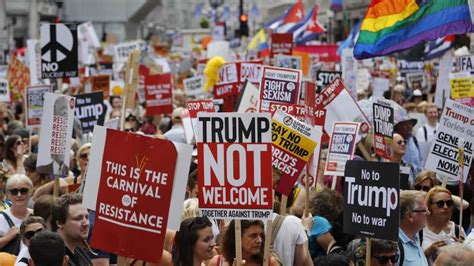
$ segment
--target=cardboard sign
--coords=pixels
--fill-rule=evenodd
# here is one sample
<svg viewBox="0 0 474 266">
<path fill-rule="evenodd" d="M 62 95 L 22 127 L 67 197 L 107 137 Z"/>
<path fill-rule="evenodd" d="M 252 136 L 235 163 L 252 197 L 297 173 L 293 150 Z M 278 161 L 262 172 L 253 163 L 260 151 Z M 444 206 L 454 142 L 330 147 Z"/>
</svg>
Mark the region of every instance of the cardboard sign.
<svg viewBox="0 0 474 266">
<path fill-rule="evenodd" d="M 287 114 L 292 116 L 298 120 L 302 122 L 305 122 L 305 116 L 306 118 L 305 111 L 305 107 L 304 105 L 286 104 L 271 102 L 270 105 L 270 113 L 272 114 L 272 118 L 278 110 L 279 110 Z"/>
<path fill-rule="evenodd" d="M 353 54 L 353 49 L 344 49 L 341 56 L 342 74 L 342 78 L 346 87 L 350 94 L 354 99 L 357 99 L 357 87 L 358 65 L 358 61 L 354 58 Z"/>
<path fill-rule="evenodd" d="M 108 75 L 97 75 L 99 76 L 94 76 L 89 78 L 86 84 L 85 88 L 86 88 L 85 92 L 87 93 L 94 92 L 103 92 L 103 96 L 105 100 L 109 98 L 110 90 L 110 76 Z"/>
<path fill-rule="evenodd" d="M 396 241 L 398 240 L 400 213 L 399 192 L 400 188 L 399 179 L 399 164 L 395 163 L 389 163 L 362 161 L 348 161 L 345 168 L 344 201 L 345 201 L 344 214 L 344 232 L 353 235 Z"/>
<path fill-rule="evenodd" d="M 200 160 L 198 167 L 199 205 L 201 216 L 206 216 L 210 218 L 227 219 L 253 219 L 264 220 L 268 219 L 272 213 L 272 175 L 271 166 L 272 162 L 271 127 L 270 114 L 256 113 L 251 114 L 231 113 L 199 113 L 198 118 L 198 131 L 202 132 L 197 139 L 198 156 Z"/>
<path fill-rule="evenodd" d="M 439 74 L 437 79 L 435 97 L 434 102 L 438 108 L 443 108 L 445 99 L 450 98 L 450 88 L 449 73 L 451 73 L 453 69 L 453 60 L 452 56 L 446 55 L 440 60 L 439 67 Z"/>
<path fill-rule="evenodd" d="M 301 70 L 295 70 L 275 67 L 263 66 L 262 75 L 260 85 L 260 111 L 269 111 L 270 106 L 270 102 L 273 102 L 289 104 L 297 104 L 298 100 L 301 83 L 301 78 L 302 74 Z"/>
<path fill-rule="evenodd" d="M 28 41 L 27 39 L 27 54 L 28 66 L 30 71 L 30 75 L 31 83 L 28 85 L 35 85 L 39 84 L 39 78 L 41 78 L 41 58 L 40 53 L 41 55 L 40 42 L 37 40 L 33 40 L 29 39 Z"/>
<path fill-rule="evenodd" d="M 335 80 L 320 93 L 316 98 L 316 110 L 320 110 L 315 113 L 316 121 L 324 122 L 324 130 L 328 135 L 332 135 L 333 126 L 334 122 L 341 121 L 349 121 L 361 123 L 359 133 L 367 133 L 370 129 L 370 125 L 367 118 L 353 98 L 350 96 L 340 78 Z M 323 117 L 319 111 L 325 109 L 325 114 Z M 349 112 L 346 110 L 352 110 Z"/>
<path fill-rule="evenodd" d="M 293 33 L 273 33 L 271 36 L 271 58 L 275 57 L 274 56 L 279 54 L 284 55 L 292 55 L 293 43 Z"/>
<path fill-rule="evenodd" d="M 464 181 L 466 180 L 469 168 L 472 165 L 474 138 L 473 139 L 474 131 L 474 108 L 462 104 L 448 99 L 442 114 L 439 125 L 436 131 L 435 138 L 429 154 L 426 161 L 425 168 L 428 170 L 435 171 L 440 177 L 448 177 L 448 184 L 453 185 L 457 185 L 459 180 L 458 176 L 459 166 L 457 162 L 459 139 L 462 138 L 464 139 Z"/>
<path fill-rule="evenodd" d="M 134 50 L 130 52 L 128 60 L 126 64 L 125 77 L 125 81 L 124 96 L 126 97 L 125 104 L 125 108 L 136 109 L 136 94 L 138 85 L 139 75 L 139 70 L 140 50 Z"/>
<path fill-rule="evenodd" d="M 92 22 L 89 21 L 78 25 L 78 30 L 79 52 L 79 60 L 82 64 L 86 65 L 95 64 L 96 62 L 96 49 L 100 48 L 100 42 L 98 37 L 93 26 Z"/>
<path fill-rule="evenodd" d="M 273 168 L 282 173 L 276 191 L 288 196 L 292 189 L 306 163 L 319 143 L 315 142 L 321 138 L 322 130 L 314 127 L 298 120 L 278 109 L 272 119 L 272 143 L 273 141 L 272 164 Z"/>
<path fill-rule="evenodd" d="M 240 83 L 242 84 L 247 80 L 257 87 L 259 87 L 259 83 L 261 78 L 260 73 L 261 75 L 261 69 L 263 61 L 253 61 L 249 62 L 241 62 L 240 65 Z"/>
<path fill-rule="evenodd" d="M 0 102 L 10 102 L 11 98 L 10 97 L 10 91 L 9 89 L 8 82 L 6 79 L 0 78 Z"/>
<path fill-rule="evenodd" d="M 348 160 L 352 160 L 355 151 L 355 147 L 359 123 L 339 122 L 335 122 L 334 125 L 333 130 L 330 141 L 326 163 L 324 175 L 344 176 L 344 171 L 345 165 Z"/>
<path fill-rule="evenodd" d="M 253 113 L 258 111 L 259 109 L 259 105 L 260 91 L 259 87 L 253 85 L 250 81 L 246 81 L 243 87 L 243 89 L 241 93 L 241 96 L 237 105 L 236 111 L 239 113 Z"/>
<path fill-rule="evenodd" d="M 223 65 L 219 72 L 219 80 L 214 87 L 214 98 L 219 99 L 223 99 L 224 101 L 223 112 L 231 112 L 233 111 L 238 100 L 239 88 L 240 82 L 239 78 L 238 67 L 236 63 L 228 63 Z"/>
<path fill-rule="evenodd" d="M 63 176 L 68 171 L 64 168 L 69 166 L 69 162 L 73 125 L 75 102 L 75 98 L 63 95 L 46 92 L 44 95 L 44 103 L 43 116 L 41 120 L 41 126 L 37 164 L 37 170 L 39 173 L 52 174 Z"/>
<path fill-rule="evenodd" d="M 78 68 L 78 51 L 77 30 L 76 25 L 70 24 L 67 25 L 58 23 L 54 24 L 45 23 L 40 25 L 41 66 L 42 78 L 48 78 L 50 79 L 72 77 L 78 77 L 79 73 Z"/>
<path fill-rule="evenodd" d="M 30 73 L 29 68 L 20 61 L 16 56 L 12 56 L 12 58 L 7 71 L 7 78 L 12 94 L 23 94 L 26 87 L 30 85 Z"/>
<path fill-rule="evenodd" d="M 150 75 L 146 76 L 145 81 L 145 87 L 146 109 L 148 115 L 159 114 L 167 114 L 173 112 L 172 97 L 172 86 L 171 73 L 166 74 Z"/>
<path fill-rule="evenodd" d="M 460 72 L 456 73 L 449 73 L 451 92 L 451 98 L 458 102 L 465 104 L 469 106 L 474 106 L 474 82 L 472 79 L 470 72 Z"/>
<path fill-rule="evenodd" d="M 124 43 L 116 44 L 114 47 L 114 62 L 119 63 L 126 63 L 131 52 L 137 49 L 144 53 L 147 49 L 147 44 L 142 40 L 136 40 L 138 41 L 133 41 Z"/>
<path fill-rule="evenodd" d="M 427 85 L 426 76 L 424 72 L 420 71 L 417 72 L 407 73 L 406 76 L 407 83 L 409 88 L 413 88 L 414 84 L 414 83 L 418 83 L 421 87 L 420 89 L 422 90 L 427 87 Z"/>
<path fill-rule="evenodd" d="M 26 93 L 25 97 L 26 103 L 26 112 L 25 110 L 26 117 L 25 119 L 26 123 L 26 127 L 31 128 L 35 128 L 41 126 L 41 120 L 43 115 L 44 101 L 44 96 L 46 92 L 52 92 L 52 89 L 50 85 L 42 85 L 40 86 L 31 86 L 26 88 Z"/>
<path fill-rule="evenodd" d="M 402 76 L 405 77 L 407 73 L 418 72 L 423 72 L 425 64 L 423 61 L 412 61 L 402 60 L 398 60 L 399 65 L 399 69 L 400 71 Z"/>
<path fill-rule="evenodd" d="M 391 146 L 393 138 L 394 122 L 394 109 L 389 102 L 379 99 L 378 101 L 373 103 L 373 110 L 374 132 L 374 145 L 375 153 L 381 157 L 390 160 L 392 157 L 392 153 Z"/>
<path fill-rule="evenodd" d="M 107 108 L 103 101 L 103 92 L 95 92 L 93 93 L 79 95 L 75 96 L 76 99 L 75 116 L 80 120 L 83 132 L 86 133 L 92 131 L 95 125 L 103 125 L 104 123 Z"/>
<path fill-rule="evenodd" d="M 338 71 L 321 71 L 321 70 L 316 73 L 316 80 L 317 90 L 318 94 L 320 92 L 327 86 L 333 82 L 338 78 L 342 78 L 342 72 Z"/>
<path fill-rule="evenodd" d="M 179 148 L 170 141 L 133 134 L 105 128 L 98 126 L 94 128 L 94 136 L 91 153 L 91 157 L 84 194 L 88 199 L 84 201 L 84 205 L 90 208 L 91 203 L 95 203 L 92 209 L 96 210 L 93 235 L 91 242 L 92 246 L 118 255 L 153 262 L 160 264 L 162 253 L 145 247 L 152 242 L 162 251 L 167 228 L 170 224 L 169 210 L 174 208 L 173 202 L 178 200 L 182 206 L 183 193 L 179 199 L 175 197 L 175 189 L 179 186 L 185 187 L 177 172 L 180 166 Z M 183 168 L 185 174 L 189 168 L 189 160 Z M 177 207 L 174 211 L 180 212 L 182 208 Z M 189 146 L 189 154 L 186 159 L 190 160 Z"/>
<path fill-rule="evenodd" d="M 216 112 L 214 105 L 212 100 L 196 100 L 194 101 L 187 101 L 187 108 L 189 112 L 189 117 L 191 121 L 192 127 L 194 133 L 193 136 L 196 136 L 202 133 L 197 129 L 197 117 L 199 113 L 203 112 L 208 113 L 212 113 Z"/>
<path fill-rule="evenodd" d="M 457 66 L 460 71 L 469 71 L 469 72 L 474 74 L 474 56 L 472 55 L 468 55 L 470 56 L 462 56 L 457 59 Z"/>
<path fill-rule="evenodd" d="M 202 76 L 198 76 L 196 77 L 188 78 L 183 80 L 184 87 L 186 92 L 187 96 L 198 97 L 198 96 L 203 94 L 203 88 L 204 80 Z"/>
<path fill-rule="evenodd" d="M 274 66 L 277 67 L 300 70 L 302 69 L 302 61 L 301 57 L 297 56 L 277 55 L 274 58 Z"/>
</svg>

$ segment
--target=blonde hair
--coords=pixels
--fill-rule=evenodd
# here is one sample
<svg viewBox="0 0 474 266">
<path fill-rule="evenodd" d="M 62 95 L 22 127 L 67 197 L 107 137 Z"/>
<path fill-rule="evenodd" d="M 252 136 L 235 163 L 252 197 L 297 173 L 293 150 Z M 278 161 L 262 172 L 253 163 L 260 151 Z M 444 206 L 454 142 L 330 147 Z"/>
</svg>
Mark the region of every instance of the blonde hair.
<svg viewBox="0 0 474 266">
<path fill-rule="evenodd" d="M 199 208 L 198 199 L 196 198 L 189 198 L 185 200 L 183 204 L 183 212 L 181 217 L 183 222 L 185 219 L 197 217 L 199 216 Z"/>
<path fill-rule="evenodd" d="M 26 184 L 31 188 L 33 188 L 33 184 L 30 178 L 27 176 L 23 174 L 15 174 L 8 178 L 8 179 L 6 183 L 6 188 L 7 190 L 11 189 L 12 186 L 22 183 Z"/>
<path fill-rule="evenodd" d="M 452 194 L 447 188 L 440 186 L 436 186 L 432 188 L 431 188 L 429 192 L 427 193 L 426 198 L 427 203 L 430 204 L 432 203 L 432 200 L 436 193 L 446 193 L 450 195 L 452 198 Z"/>
<path fill-rule="evenodd" d="M 79 160 L 80 156 L 83 151 L 87 149 L 91 149 L 91 143 L 86 143 L 82 145 L 78 150 L 76 155 L 76 159 Z"/>
<path fill-rule="evenodd" d="M 418 185 L 425 181 L 426 179 L 430 179 L 431 182 L 433 187 L 436 186 L 438 186 L 440 184 L 436 176 L 436 173 L 432 171 L 427 170 L 423 170 L 417 175 L 414 184 L 414 186 Z"/>
</svg>

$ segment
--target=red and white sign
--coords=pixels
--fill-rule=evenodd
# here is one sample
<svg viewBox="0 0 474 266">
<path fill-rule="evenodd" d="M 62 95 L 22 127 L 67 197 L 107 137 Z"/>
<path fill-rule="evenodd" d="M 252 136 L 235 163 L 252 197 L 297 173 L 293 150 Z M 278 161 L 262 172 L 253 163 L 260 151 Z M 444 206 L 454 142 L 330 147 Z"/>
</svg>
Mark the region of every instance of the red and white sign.
<svg viewBox="0 0 474 266">
<path fill-rule="evenodd" d="M 273 33 L 271 36 L 271 58 L 278 54 L 286 55 L 290 55 L 292 54 L 293 44 L 293 33 Z"/>
<path fill-rule="evenodd" d="M 91 153 L 91 157 L 84 194 L 84 206 L 96 211 L 91 246 L 122 256 L 153 262 L 160 264 L 162 253 L 149 248 L 150 243 L 154 244 L 158 250 L 162 250 L 164 243 L 167 228 L 175 228 L 179 222 L 179 216 L 174 213 L 181 213 L 184 196 L 185 180 L 180 175 L 187 176 L 191 155 L 191 146 L 160 139 L 104 128 L 97 125 L 94 129 L 94 136 Z M 174 215 L 168 215 L 171 208 Z M 178 216 L 177 220 L 170 216 Z"/>
<path fill-rule="evenodd" d="M 272 102 L 270 104 L 270 113 L 271 113 L 273 117 L 278 109 L 294 117 L 300 121 L 305 122 L 305 116 L 306 118 L 305 111 L 305 106 L 301 105 L 293 104 L 284 104 Z"/>
<path fill-rule="evenodd" d="M 341 121 L 356 122 L 361 123 L 359 133 L 366 133 L 370 130 L 370 125 L 367 118 L 358 105 L 346 89 L 341 79 L 337 78 L 329 85 L 315 98 L 316 110 L 320 110 L 325 109 L 325 115 L 322 117 L 320 112 L 316 111 L 315 120 L 324 121 L 324 130 L 328 135 L 332 135 L 333 125 L 336 122 Z"/>
<path fill-rule="evenodd" d="M 161 114 L 165 114 L 173 112 L 172 99 L 172 82 L 170 73 L 165 74 L 149 75 L 145 77 L 145 91 L 146 105 L 147 115 Z"/>
<path fill-rule="evenodd" d="M 189 112 L 189 118 L 191 121 L 193 132 L 193 136 L 199 135 L 200 133 L 197 129 L 197 117 L 200 112 L 214 113 L 215 111 L 213 100 L 196 100 L 192 101 L 187 101 L 187 108 Z"/>
<path fill-rule="evenodd" d="M 44 98 L 44 94 L 47 92 L 52 92 L 52 89 L 50 85 L 42 85 L 38 86 L 31 86 L 26 88 L 26 113 L 25 111 L 26 117 L 26 126 L 30 128 L 39 127 L 41 124 L 41 119 L 43 114 Z"/>
<path fill-rule="evenodd" d="M 236 111 L 240 113 L 253 113 L 258 111 L 259 107 L 259 102 L 260 92 L 259 87 L 256 86 L 252 83 L 248 81 L 244 83 L 244 85 L 239 102 L 238 102 Z"/>
<path fill-rule="evenodd" d="M 260 111 L 270 111 L 270 102 L 274 102 L 286 104 L 297 104 L 299 99 L 299 93 L 301 85 L 301 78 L 302 74 L 301 70 L 297 70 L 282 68 L 263 66 L 262 75 L 260 85 L 260 90 L 261 94 L 260 99 Z"/>
<path fill-rule="evenodd" d="M 272 212 L 272 173 L 271 166 L 272 162 L 271 125 L 270 114 L 256 113 L 249 114 L 235 113 L 199 113 L 198 118 L 198 131 L 202 133 L 197 136 L 198 156 L 200 160 L 198 165 L 199 207 L 202 215 L 212 218 L 235 219 L 252 219 L 265 220 L 269 218 Z"/>
</svg>

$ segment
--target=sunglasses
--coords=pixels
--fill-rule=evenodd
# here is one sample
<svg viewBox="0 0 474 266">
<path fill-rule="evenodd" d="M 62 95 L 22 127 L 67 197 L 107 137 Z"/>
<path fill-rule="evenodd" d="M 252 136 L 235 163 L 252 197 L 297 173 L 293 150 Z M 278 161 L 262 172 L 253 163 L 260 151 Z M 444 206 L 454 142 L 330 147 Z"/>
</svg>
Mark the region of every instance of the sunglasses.
<svg viewBox="0 0 474 266">
<path fill-rule="evenodd" d="M 426 209 L 422 209 L 424 210 L 414 210 L 411 212 L 418 213 L 425 213 L 430 211 Z"/>
<path fill-rule="evenodd" d="M 16 145 L 20 145 L 25 143 L 21 140 L 17 140 L 19 141 L 16 141 Z"/>
<path fill-rule="evenodd" d="M 132 128 L 126 128 L 122 131 L 127 132 L 134 132 L 134 129 Z"/>
<path fill-rule="evenodd" d="M 400 140 L 396 142 L 398 145 L 403 145 L 401 144 L 406 145 L 406 141 L 404 140 Z"/>
<path fill-rule="evenodd" d="M 9 192 L 13 195 L 18 195 L 19 192 L 20 194 L 21 195 L 25 195 L 29 192 L 29 188 L 22 188 L 20 189 L 10 189 Z"/>
<path fill-rule="evenodd" d="M 25 232 L 23 236 L 28 240 L 29 240 L 37 233 L 42 231 L 44 229 L 42 228 L 39 229 L 35 231 L 29 231 Z"/>
<path fill-rule="evenodd" d="M 81 159 L 85 159 L 83 160 L 88 159 L 89 159 L 89 154 L 82 154 L 78 157 Z"/>
<path fill-rule="evenodd" d="M 440 200 L 436 202 L 432 202 L 432 204 L 436 204 L 438 208 L 443 208 L 445 206 L 448 208 L 452 207 L 454 203 L 453 200 L 449 200 L 445 201 L 444 200 Z"/>
<path fill-rule="evenodd" d="M 399 255 L 397 254 L 398 255 L 386 256 L 372 256 L 377 259 L 380 264 L 386 264 L 390 261 L 392 263 L 396 263 L 398 260 L 399 259 Z"/>
<path fill-rule="evenodd" d="M 432 188 L 429 186 L 416 185 L 415 188 L 417 190 L 419 190 L 427 192 Z"/>
</svg>

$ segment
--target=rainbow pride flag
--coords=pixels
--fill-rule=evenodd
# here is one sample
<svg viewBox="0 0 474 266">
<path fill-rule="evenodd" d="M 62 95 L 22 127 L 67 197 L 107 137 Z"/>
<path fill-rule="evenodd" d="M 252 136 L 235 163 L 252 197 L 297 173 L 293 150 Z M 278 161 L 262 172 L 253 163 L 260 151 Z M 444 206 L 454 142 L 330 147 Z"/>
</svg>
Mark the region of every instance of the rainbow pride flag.
<svg viewBox="0 0 474 266">
<path fill-rule="evenodd" d="M 372 0 L 361 26 L 360 33 L 356 44 L 354 48 L 354 54 L 355 58 L 360 59 L 370 58 L 389 54 L 409 48 L 421 42 L 434 40 L 440 37 L 453 34 L 459 34 L 470 32 L 472 28 L 472 23 L 468 4 L 468 0 Z"/>
</svg>

